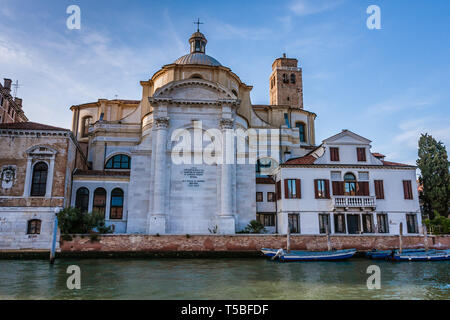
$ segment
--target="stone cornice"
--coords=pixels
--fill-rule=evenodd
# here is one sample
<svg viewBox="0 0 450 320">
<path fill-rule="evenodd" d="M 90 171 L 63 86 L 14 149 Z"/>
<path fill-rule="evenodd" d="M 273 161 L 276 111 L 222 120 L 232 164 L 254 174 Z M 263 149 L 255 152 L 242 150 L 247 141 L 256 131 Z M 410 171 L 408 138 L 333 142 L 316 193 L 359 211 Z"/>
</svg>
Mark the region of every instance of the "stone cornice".
<svg viewBox="0 0 450 320">
<path fill-rule="evenodd" d="M 328 168 L 333 169 L 340 168 L 347 169 L 351 168 L 358 169 L 394 169 L 411 170 L 415 170 L 418 168 L 415 166 L 395 166 L 373 165 L 360 165 L 342 164 L 338 165 L 330 164 L 281 164 L 280 167 L 283 168 Z"/>
</svg>

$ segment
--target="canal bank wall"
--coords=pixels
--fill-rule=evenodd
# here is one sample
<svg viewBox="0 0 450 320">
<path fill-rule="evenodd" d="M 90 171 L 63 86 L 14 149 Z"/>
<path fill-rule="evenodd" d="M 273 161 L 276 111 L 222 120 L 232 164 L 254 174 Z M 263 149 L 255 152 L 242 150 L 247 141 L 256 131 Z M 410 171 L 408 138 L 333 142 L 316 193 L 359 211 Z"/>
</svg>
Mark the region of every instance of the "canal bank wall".
<svg viewBox="0 0 450 320">
<path fill-rule="evenodd" d="M 237 255 L 242 253 L 259 252 L 261 248 L 286 248 L 286 235 L 243 235 L 238 235 L 99 235 L 94 238 L 88 235 L 74 235 L 71 240 L 60 240 L 61 254 L 78 253 L 142 253 L 186 253 L 188 256 L 197 253 L 202 256 L 208 253 L 224 254 L 233 253 Z M 357 235 L 347 235 L 343 236 L 331 236 L 332 249 L 347 249 L 354 248 L 360 251 L 366 251 L 374 249 L 395 249 L 399 247 L 399 236 Z M 290 235 L 290 245 L 292 250 L 309 250 L 314 251 L 327 250 L 327 243 L 326 236 L 316 235 Z M 450 236 L 428 236 L 429 248 L 450 249 Z M 424 236 L 403 236 L 403 248 L 424 248 Z"/>
<path fill-rule="evenodd" d="M 232 235 L 128 235 L 115 235 L 63 235 L 60 240 L 60 248 L 57 253 L 57 257 L 62 258 L 148 258 L 243 258 L 261 257 L 260 248 L 286 248 L 286 235 L 246 235 L 242 234 Z M 345 249 L 356 248 L 360 253 L 374 249 L 385 250 L 398 248 L 399 242 L 398 236 L 361 235 L 334 235 L 330 237 L 333 249 Z M 303 250 L 318 251 L 327 250 L 327 243 L 326 236 L 316 235 L 290 235 L 291 250 Z M 49 250 L 0 250 L 0 259 L 49 259 Z M 429 249 L 450 249 L 450 236 L 428 236 Z M 424 236 L 403 236 L 403 249 L 424 248 Z"/>
</svg>

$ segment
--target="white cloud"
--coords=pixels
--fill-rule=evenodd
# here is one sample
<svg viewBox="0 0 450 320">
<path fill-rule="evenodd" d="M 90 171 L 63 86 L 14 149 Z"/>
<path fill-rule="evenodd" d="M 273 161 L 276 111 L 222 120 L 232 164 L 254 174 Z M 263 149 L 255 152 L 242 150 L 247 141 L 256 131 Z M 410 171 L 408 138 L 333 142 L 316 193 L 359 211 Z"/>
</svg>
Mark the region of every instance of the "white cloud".
<svg viewBox="0 0 450 320">
<path fill-rule="evenodd" d="M 297 15 L 302 16 L 310 15 L 335 9 L 339 6 L 345 1 L 341 0 L 294 0 L 289 7 L 292 12 Z"/>
</svg>

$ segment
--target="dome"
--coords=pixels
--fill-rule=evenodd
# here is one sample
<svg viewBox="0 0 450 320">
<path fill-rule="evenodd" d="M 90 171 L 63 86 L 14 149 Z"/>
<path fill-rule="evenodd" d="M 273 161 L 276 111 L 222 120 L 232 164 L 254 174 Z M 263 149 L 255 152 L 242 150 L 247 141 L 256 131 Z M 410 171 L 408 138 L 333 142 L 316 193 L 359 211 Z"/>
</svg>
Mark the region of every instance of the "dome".
<svg viewBox="0 0 450 320">
<path fill-rule="evenodd" d="M 215 59 L 212 57 L 203 53 L 191 53 L 178 58 L 175 62 L 175 64 L 182 65 L 196 64 L 197 65 L 217 66 L 221 66 L 220 62 Z"/>
<path fill-rule="evenodd" d="M 180 65 L 198 65 L 217 66 L 221 66 L 220 62 L 210 56 L 205 54 L 207 41 L 206 37 L 202 33 L 197 30 L 197 32 L 193 33 L 189 40 L 190 46 L 190 53 L 181 57 L 177 59 L 174 63 Z"/>
</svg>

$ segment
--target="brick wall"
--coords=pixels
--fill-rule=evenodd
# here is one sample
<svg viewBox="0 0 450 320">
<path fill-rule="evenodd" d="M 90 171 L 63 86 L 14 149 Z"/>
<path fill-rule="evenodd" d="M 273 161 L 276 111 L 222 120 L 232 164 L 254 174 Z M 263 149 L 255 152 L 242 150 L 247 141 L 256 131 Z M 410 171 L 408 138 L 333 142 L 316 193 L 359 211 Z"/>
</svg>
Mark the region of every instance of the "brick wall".
<svg viewBox="0 0 450 320">
<path fill-rule="evenodd" d="M 159 236 L 145 235 L 102 235 L 95 241 L 91 241 L 91 236 L 74 236 L 71 241 L 60 241 L 61 252 L 173 252 L 177 251 L 188 252 L 231 252 L 256 251 L 264 247 L 271 248 L 286 248 L 286 237 L 279 235 L 180 235 L 163 235 Z M 398 236 L 331 236 L 333 248 L 340 249 L 355 248 L 359 250 L 384 249 L 398 248 Z M 326 236 L 313 236 L 303 235 L 301 236 L 291 236 L 291 250 L 327 250 Z M 430 248 L 450 249 L 450 236 L 433 236 L 428 239 Z M 423 236 L 404 236 L 403 241 L 404 248 L 420 248 L 424 247 Z"/>
</svg>

